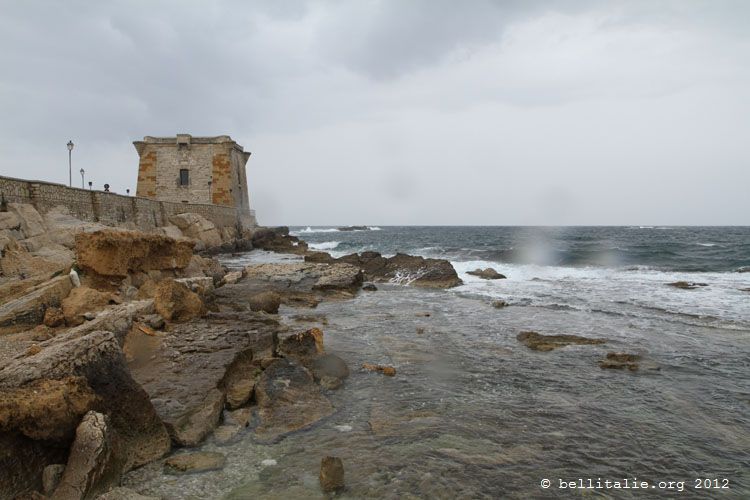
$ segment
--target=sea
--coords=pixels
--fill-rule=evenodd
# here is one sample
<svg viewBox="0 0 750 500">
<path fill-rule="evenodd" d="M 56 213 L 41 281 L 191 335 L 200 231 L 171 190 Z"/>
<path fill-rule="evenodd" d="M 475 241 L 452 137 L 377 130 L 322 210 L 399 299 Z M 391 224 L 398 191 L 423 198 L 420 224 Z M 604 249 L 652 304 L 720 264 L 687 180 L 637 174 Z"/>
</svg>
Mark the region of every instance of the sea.
<svg viewBox="0 0 750 500">
<path fill-rule="evenodd" d="M 360 292 L 354 300 L 321 303 L 313 312 L 284 307 L 279 313 L 287 323 L 307 329 L 299 316 L 319 317 L 326 350 L 345 359 L 353 372 L 342 388 L 327 393 L 337 412 L 313 427 L 270 444 L 257 442 L 249 429 L 228 445 L 209 440 L 199 449 L 224 452 L 228 462 L 222 470 L 180 477 L 165 476 L 157 462 L 127 474 L 125 484 L 141 492 L 165 498 L 326 498 L 317 484 L 320 459 L 328 454 L 343 458 L 347 487 L 336 498 L 633 498 L 750 498 L 750 271 L 750 227 L 408 227 L 372 226 L 366 230 L 344 231 L 334 227 L 292 227 L 290 233 L 307 241 L 310 247 L 337 256 L 370 250 L 389 256 L 399 252 L 450 260 L 464 284 L 448 290 L 427 290 L 401 284 L 378 283 L 376 292 Z M 521 331 L 578 335 L 606 340 L 602 345 L 574 345 L 547 352 L 531 351 L 515 338 Z M 641 365 L 637 371 L 602 369 L 598 364 L 610 351 L 641 355 Z M 229 268 L 256 262 L 296 260 L 300 257 L 254 251 L 222 258 Z M 386 377 L 359 369 L 364 362 L 395 366 L 396 377 Z M 492 267 L 507 279 L 483 280 L 467 272 Z M 697 285 L 689 290 L 668 285 L 680 280 Z M 492 306 L 501 299 L 507 307 Z"/>
</svg>

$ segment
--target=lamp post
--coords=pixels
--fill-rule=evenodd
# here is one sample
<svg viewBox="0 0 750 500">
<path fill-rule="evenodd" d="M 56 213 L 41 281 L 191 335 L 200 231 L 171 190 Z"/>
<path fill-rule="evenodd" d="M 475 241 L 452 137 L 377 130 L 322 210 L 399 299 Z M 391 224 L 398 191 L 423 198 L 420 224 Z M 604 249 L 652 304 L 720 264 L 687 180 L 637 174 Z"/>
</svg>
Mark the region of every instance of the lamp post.
<svg viewBox="0 0 750 500">
<path fill-rule="evenodd" d="M 85 187 L 85 184 L 84 179 L 85 171 L 82 167 L 80 170 L 80 172 L 82 185 L 82 189 L 86 188 Z"/>
<path fill-rule="evenodd" d="M 72 187 L 72 151 L 74 147 L 74 143 L 70 139 L 68 143 L 67 142 L 67 146 L 69 153 L 69 187 Z"/>
</svg>

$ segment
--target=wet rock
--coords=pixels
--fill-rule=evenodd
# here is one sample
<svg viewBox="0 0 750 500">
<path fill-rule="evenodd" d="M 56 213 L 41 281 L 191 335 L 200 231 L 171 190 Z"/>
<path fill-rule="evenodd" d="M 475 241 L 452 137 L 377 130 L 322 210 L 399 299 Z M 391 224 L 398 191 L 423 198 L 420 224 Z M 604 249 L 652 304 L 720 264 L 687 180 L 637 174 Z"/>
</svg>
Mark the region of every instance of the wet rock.
<svg viewBox="0 0 750 500">
<path fill-rule="evenodd" d="M 61 479 L 51 498 L 55 500 L 94 498 L 99 494 L 118 484 L 125 465 L 126 460 L 121 454 L 119 439 L 106 416 L 100 413 L 91 411 L 85 415 L 76 431 L 76 436 L 70 451 L 68 461 Z"/>
<path fill-rule="evenodd" d="M 278 228 L 261 228 L 255 231 L 252 237 L 252 244 L 254 248 L 283 253 L 304 254 L 307 252 L 307 244 L 303 241 L 293 236 L 289 236 L 289 232 L 288 227 L 280 227 Z"/>
<path fill-rule="evenodd" d="M 271 291 L 265 291 L 252 296 L 249 300 L 249 306 L 252 311 L 262 311 L 271 314 L 277 314 L 281 301 L 281 297 L 278 293 Z"/>
<path fill-rule="evenodd" d="M 317 328 L 313 328 L 308 330 L 294 334 L 279 340 L 277 351 L 280 356 L 293 358 L 298 360 L 302 360 L 314 357 L 324 353 L 323 338 L 323 332 Z"/>
<path fill-rule="evenodd" d="M 171 279 L 166 279 L 159 282 L 156 286 L 154 292 L 154 307 L 157 313 L 162 316 L 165 320 L 170 321 L 183 322 L 195 318 L 203 316 L 206 311 L 204 303 L 198 295 L 190 290 L 185 284 L 179 283 Z"/>
<path fill-rule="evenodd" d="M 609 352 L 604 360 L 599 360 L 599 366 L 603 369 L 627 369 L 631 371 L 638 371 L 641 356 L 636 354 Z"/>
<path fill-rule="evenodd" d="M 425 327 L 421 326 L 417 326 L 419 327 L 416 327 L 416 333 L 419 335 L 424 334 L 426 330 L 425 331 Z"/>
<path fill-rule="evenodd" d="M 361 367 L 367 371 L 372 371 L 381 373 L 387 376 L 392 377 L 396 375 L 396 371 L 395 367 L 384 365 L 365 363 Z"/>
<path fill-rule="evenodd" d="M 150 234 L 131 231 L 105 230 L 101 231 L 76 233 L 75 246 L 77 264 L 83 269 L 92 271 L 100 275 L 126 277 L 128 273 L 140 271 L 181 269 L 187 266 L 192 256 L 193 243 L 186 240 L 177 240 L 156 234 Z"/>
<path fill-rule="evenodd" d="M 111 295 L 85 286 L 81 286 L 73 289 L 68 296 L 62 302 L 62 311 L 66 322 L 68 326 L 76 326 L 81 324 L 86 320 L 85 313 L 94 312 L 102 309 L 110 303 Z"/>
<path fill-rule="evenodd" d="M 44 494 L 48 496 L 52 494 L 59 484 L 65 469 L 65 464 L 51 464 L 44 468 L 42 475 L 42 486 Z"/>
<path fill-rule="evenodd" d="M 335 390 L 341 387 L 343 383 L 343 379 L 329 376 L 324 376 L 320 378 L 319 383 L 324 389 L 329 390 Z"/>
<path fill-rule="evenodd" d="M 65 321 L 65 317 L 62 310 L 57 307 L 49 307 L 45 312 L 43 320 L 43 325 L 53 328 L 63 325 Z"/>
<path fill-rule="evenodd" d="M 0 393 L 0 431 L 7 432 L 16 431 L 34 440 L 42 440 L 67 444 L 72 440 L 75 430 L 83 416 L 98 403 L 99 399 L 83 377 L 70 376 L 59 380 L 37 379 L 21 387 L 4 389 Z"/>
<path fill-rule="evenodd" d="M 493 300 L 491 304 L 494 308 L 503 308 L 507 306 L 508 305 L 506 301 L 498 299 L 497 300 Z"/>
<path fill-rule="evenodd" d="M 497 272 L 494 268 L 486 268 L 483 270 L 478 268 L 473 271 L 468 271 L 467 274 L 473 275 L 487 280 L 504 279 L 506 278 L 506 276 Z"/>
<path fill-rule="evenodd" d="M 376 291 L 378 290 L 376 286 L 372 283 L 367 283 L 362 286 L 362 288 L 363 290 L 368 291 Z"/>
<path fill-rule="evenodd" d="M 220 421 L 222 409 L 225 401 L 225 394 L 217 389 L 213 389 L 206 396 L 202 404 L 188 412 L 180 418 L 172 425 L 166 422 L 172 438 L 176 445 L 180 446 L 191 447 L 196 446 L 202 442 L 216 427 Z"/>
<path fill-rule="evenodd" d="M 342 460 L 338 457 L 327 456 L 322 459 L 321 462 L 319 478 L 321 488 L 325 493 L 330 493 L 343 490 L 345 486 L 344 479 L 344 469 Z"/>
<path fill-rule="evenodd" d="M 225 374 L 218 386 L 226 392 L 226 403 L 228 410 L 236 409 L 247 403 L 251 398 L 261 370 L 257 363 L 253 363 L 253 351 L 250 347 L 237 353 L 231 363 L 227 366 Z"/>
<path fill-rule="evenodd" d="M 255 384 L 255 380 L 251 379 L 242 379 L 234 382 L 227 388 L 226 399 L 227 408 L 234 409 L 241 407 L 249 401 L 253 393 Z"/>
<path fill-rule="evenodd" d="M 344 226 L 338 228 L 338 231 L 368 231 L 371 229 L 367 226 Z"/>
<path fill-rule="evenodd" d="M 350 373 L 349 369 L 345 361 L 338 356 L 331 354 L 324 354 L 314 358 L 309 367 L 313 375 L 316 380 L 321 380 L 326 377 L 342 380 L 348 377 Z"/>
<path fill-rule="evenodd" d="M 682 281 L 676 281 L 678 282 L 668 283 L 666 285 L 681 289 L 695 289 L 695 288 L 708 286 L 708 283 L 698 283 Z"/>
<path fill-rule="evenodd" d="M 573 335 L 544 335 L 531 331 L 525 331 L 517 334 L 517 340 L 532 350 L 543 351 L 549 351 L 569 345 L 591 345 L 602 344 L 607 342 L 603 339 L 590 338 Z"/>
<path fill-rule="evenodd" d="M 313 286 L 313 289 L 322 290 L 351 290 L 359 288 L 363 281 L 363 273 L 358 267 L 347 264 L 329 265 L 321 275 Z"/>
<path fill-rule="evenodd" d="M 321 394 L 319 386 L 315 384 L 312 374 L 305 368 L 293 360 L 284 358 L 274 361 L 263 373 L 256 388 L 256 399 L 258 404 L 260 423 L 255 431 L 258 438 L 262 440 L 274 440 L 287 433 L 308 427 L 322 418 L 331 415 L 334 409 L 326 397 Z"/>
<path fill-rule="evenodd" d="M 316 323 L 323 325 L 328 325 L 328 320 L 325 314 L 299 314 L 291 316 L 291 320 L 292 319 L 297 322 Z"/>
<path fill-rule="evenodd" d="M 249 312 L 233 313 L 212 313 L 207 317 L 184 323 L 171 324 L 169 334 L 150 337 L 138 332 L 130 333 L 155 342 L 142 356 L 147 362 L 130 366 L 132 376 L 148 394 L 159 416 L 169 429 L 175 443 L 185 446 L 193 446 L 209 435 L 219 422 L 225 394 L 237 381 L 252 379 L 261 359 L 272 355 L 279 325 L 276 320 L 267 316 Z M 235 403 L 244 398 L 246 392 Z"/>
<path fill-rule="evenodd" d="M 222 469 L 226 462 L 226 458 L 223 454 L 216 452 L 194 452 L 175 455 L 166 460 L 164 466 L 164 472 L 167 474 L 178 475 L 188 473 L 197 473 Z"/>
</svg>

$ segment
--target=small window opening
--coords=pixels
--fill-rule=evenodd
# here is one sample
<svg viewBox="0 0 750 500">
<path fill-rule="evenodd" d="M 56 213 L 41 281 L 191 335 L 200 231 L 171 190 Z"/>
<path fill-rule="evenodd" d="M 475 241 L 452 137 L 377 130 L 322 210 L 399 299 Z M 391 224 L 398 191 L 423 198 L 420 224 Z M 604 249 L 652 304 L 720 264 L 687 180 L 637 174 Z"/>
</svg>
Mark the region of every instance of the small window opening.
<svg viewBox="0 0 750 500">
<path fill-rule="evenodd" d="M 189 185 L 189 170 L 187 169 L 180 169 L 179 182 L 180 186 L 185 186 Z"/>
</svg>

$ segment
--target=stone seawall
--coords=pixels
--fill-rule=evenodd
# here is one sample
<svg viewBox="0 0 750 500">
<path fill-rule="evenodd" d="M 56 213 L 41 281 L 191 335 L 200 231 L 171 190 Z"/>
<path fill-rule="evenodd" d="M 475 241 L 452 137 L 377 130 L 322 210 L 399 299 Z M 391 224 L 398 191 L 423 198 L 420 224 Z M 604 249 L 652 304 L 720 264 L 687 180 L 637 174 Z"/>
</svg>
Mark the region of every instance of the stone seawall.
<svg viewBox="0 0 750 500">
<path fill-rule="evenodd" d="M 231 207 L 208 204 L 182 203 L 161 201 L 94 190 L 67 187 L 63 185 L 41 181 L 32 181 L 0 176 L 0 202 L 32 204 L 40 213 L 45 213 L 54 207 L 65 206 L 72 215 L 82 220 L 101 223 L 107 225 L 119 225 L 132 222 L 139 229 L 147 229 L 167 225 L 170 216 L 182 213 L 196 213 L 211 221 L 218 227 L 234 227 L 238 225 L 246 228 L 257 225 L 253 211 L 240 211 Z"/>
</svg>

